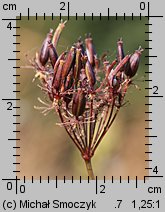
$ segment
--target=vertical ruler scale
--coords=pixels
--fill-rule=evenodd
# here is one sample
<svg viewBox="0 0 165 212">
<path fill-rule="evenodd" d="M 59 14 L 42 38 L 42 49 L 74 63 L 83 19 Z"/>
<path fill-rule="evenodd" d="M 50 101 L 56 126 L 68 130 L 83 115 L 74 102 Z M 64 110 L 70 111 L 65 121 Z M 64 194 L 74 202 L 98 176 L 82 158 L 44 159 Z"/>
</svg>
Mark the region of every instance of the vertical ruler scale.
<svg viewBox="0 0 165 212">
<path fill-rule="evenodd" d="M 1 211 L 6 211 L 10 210 L 21 211 L 27 209 L 36 211 L 42 209 L 51 211 L 57 209 L 61 209 L 65 211 L 72 209 L 99 211 L 103 209 L 106 211 L 114 211 L 118 209 L 122 211 L 135 211 L 144 209 L 149 211 L 156 210 L 165 211 L 164 196 L 164 186 L 163 182 L 165 173 L 163 161 L 164 153 L 164 137 L 163 133 L 164 119 L 164 92 L 163 53 L 162 45 L 164 37 L 164 15 L 159 1 L 156 3 L 152 1 L 142 1 L 135 4 L 128 0 L 119 3 L 118 1 L 110 2 L 106 1 L 100 2 L 89 2 L 85 0 L 83 2 L 73 1 L 61 1 L 48 3 L 42 2 L 38 5 L 32 1 L 25 2 L 19 1 L 12 3 L 2 0 L 1 6 L 1 32 L 2 36 L 1 43 L 2 48 L 1 53 L 2 66 L 1 71 L 1 105 L 0 109 L 1 119 L 1 132 L 0 163 L 2 168 L 1 179 L 2 194 L 0 198 L 1 202 Z M 133 178 L 130 176 L 124 177 L 119 171 L 117 177 L 112 175 L 109 179 L 105 175 L 101 179 L 96 175 L 95 180 L 84 180 L 83 176 L 76 177 L 71 175 L 69 179 L 65 176 L 43 175 L 38 172 L 26 175 L 22 170 L 26 170 L 21 164 L 25 157 L 23 147 L 29 148 L 28 144 L 22 138 L 22 131 L 25 125 L 21 125 L 26 117 L 22 116 L 24 109 L 28 103 L 24 100 L 22 104 L 22 92 L 26 86 L 22 86 L 21 82 L 24 77 L 31 74 L 31 70 L 27 69 L 26 74 L 22 67 L 27 66 L 21 61 L 22 55 L 26 53 L 21 51 L 26 43 L 23 38 L 22 21 L 26 24 L 26 33 L 30 33 L 29 23 L 34 21 L 34 26 L 37 36 L 37 24 L 46 27 L 52 26 L 58 20 L 68 20 L 68 24 L 74 20 L 78 23 L 93 21 L 94 25 L 96 19 L 102 23 L 106 19 L 109 23 L 123 21 L 123 25 L 129 19 L 130 23 L 138 19 L 136 23 L 145 22 L 144 30 L 145 38 L 144 54 L 145 66 L 145 78 L 136 80 L 143 81 L 142 89 L 145 95 L 145 103 L 144 120 L 145 124 L 144 147 L 145 158 L 144 177 L 139 177 L 136 173 Z M 77 33 L 74 27 L 72 33 Z M 31 160 L 33 160 L 33 152 L 31 153 Z M 31 53 L 26 57 L 30 59 Z M 110 58 L 116 53 L 111 53 Z M 26 136 L 32 132 L 28 131 L 26 135 Z M 42 39 L 39 34 L 38 39 Z M 64 48 L 62 44 L 59 48 Z M 63 44 L 67 41 L 62 40 Z M 97 31 L 99 31 L 99 25 Z"/>
<path fill-rule="evenodd" d="M 150 43 L 149 48 L 144 48 L 149 50 L 149 55 L 145 55 L 146 58 L 149 58 L 149 61 L 145 65 L 149 67 L 149 71 L 145 72 L 149 77 L 150 78 L 146 80 L 149 82 L 149 86 L 144 89 L 149 90 L 149 94 L 146 95 L 145 98 L 148 99 L 148 103 L 146 103 L 146 106 L 149 106 L 149 110 L 144 112 L 147 116 L 148 117 L 144 120 L 150 125 L 144 129 L 149 132 L 145 136 L 146 139 L 149 139 L 149 143 L 145 144 L 145 145 L 149 146 L 149 149 L 145 153 L 149 155 L 149 159 L 144 160 L 150 165 L 144 169 L 149 170 L 149 175 L 144 177 L 144 181 L 146 181 L 146 179 L 153 178 L 160 178 L 164 177 L 160 174 L 159 167 L 157 164 L 157 162 L 152 159 L 152 155 L 154 152 L 154 146 L 156 142 L 157 144 L 159 140 L 158 136 L 153 128 L 153 123 L 155 120 L 156 123 L 156 116 L 153 120 L 153 116 L 155 112 L 154 110 L 153 112 L 153 107 L 155 107 L 156 101 L 153 99 L 159 99 L 163 98 L 163 95 L 160 95 L 159 86 L 155 84 L 155 77 L 151 77 L 156 74 L 154 72 L 153 74 L 154 67 L 157 59 L 159 62 L 158 56 L 154 50 L 153 43 L 154 43 L 153 34 L 152 27 L 153 29 L 153 19 L 156 18 L 163 18 L 163 16 L 157 15 L 151 15 L 150 9 L 150 2 L 148 2 L 148 14 L 147 16 L 149 23 L 145 24 L 149 26 L 149 30 L 145 33 L 149 35 L 148 39 L 145 40 Z"/>
</svg>

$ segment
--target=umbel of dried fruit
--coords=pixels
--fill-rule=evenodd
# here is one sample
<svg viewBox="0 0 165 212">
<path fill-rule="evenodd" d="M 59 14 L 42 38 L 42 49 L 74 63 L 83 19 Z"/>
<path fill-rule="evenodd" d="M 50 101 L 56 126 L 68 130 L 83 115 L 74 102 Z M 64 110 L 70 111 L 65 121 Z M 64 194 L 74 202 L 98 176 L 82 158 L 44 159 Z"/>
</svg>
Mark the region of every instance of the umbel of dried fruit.
<svg viewBox="0 0 165 212">
<path fill-rule="evenodd" d="M 42 45 L 40 52 L 36 53 L 36 57 L 32 64 L 35 68 L 36 72 L 35 76 L 40 78 L 42 91 L 47 94 L 50 100 L 50 106 L 40 100 L 41 102 L 46 105 L 43 111 L 44 115 L 51 110 L 54 109 L 59 116 L 61 121 L 60 126 L 63 126 L 73 142 L 81 154 L 86 164 L 89 178 L 94 180 L 93 168 L 92 170 L 91 160 L 97 148 L 102 141 L 104 136 L 113 123 L 120 109 L 124 103 L 124 98 L 131 84 L 132 78 L 137 72 L 139 65 L 141 54 L 143 50 L 141 47 L 132 54 L 125 54 L 123 48 L 123 42 L 121 38 L 117 42 L 117 55 L 111 63 L 107 58 L 106 55 L 100 59 L 97 55 L 92 37 L 90 34 L 87 35 L 84 43 L 80 38 L 71 46 L 69 50 L 59 54 L 56 49 L 61 33 L 65 26 L 66 22 L 61 22 L 53 34 L 53 30 L 51 28 Z"/>
</svg>

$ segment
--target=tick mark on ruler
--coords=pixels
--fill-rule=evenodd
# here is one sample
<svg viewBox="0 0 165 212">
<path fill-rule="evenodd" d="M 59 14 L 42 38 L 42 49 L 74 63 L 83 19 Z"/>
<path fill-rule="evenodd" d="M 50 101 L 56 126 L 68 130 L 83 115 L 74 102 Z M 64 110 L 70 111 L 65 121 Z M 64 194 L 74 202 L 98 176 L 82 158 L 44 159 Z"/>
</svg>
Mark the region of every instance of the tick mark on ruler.
<svg viewBox="0 0 165 212">
<path fill-rule="evenodd" d="M 120 183 L 122 183 L 122 179 L 120 175 Z"/>
<path fill-rule="evenodd" d="M 84 21 L 86 17 L 86 16 L 84 12 Z"/>
<path fill-rule="evenodd" d="M 102 17 L 102 16 L 100 12 L 100 21 Z"/>
<path fill-rule="evenodd" d="M 17 61 L 21 59 L 14 58 L 12 59 L 12 58 L 7 60 L 12 61 L 16 61 L 17 59 Z"/>
<path fill-rule="evenodd" d="M 8 98 L 10 99 L 3 99 L 1 100 L 12 101 L 19 101 L 21 99 L 12 99 Z M 14 107 L 13 106 L 13 108 L 14 108 Z"/>
<path fill-rule="evenodd" d="M 28 21 L 30 17 L 30 9 L 28 7 Z"/>
<path fill-rule="evenodd" d="M 136 189 L 138 186 L 138 179 L 136 175 Z"/>
<path fill-rule="evenodd" d="M 148 57 L 156 58 L 158 56 L 154 55 L 145 55 L 145 57 L 150 58 Z"/>
<path fill-rule="evenodd" d="M 133 12 L 132 15 L 132 21 L 134 17 L 133 16 Z"/>
<path fill-rule="evenodd" d="M 161 98 L 163 98 L 163 96 L 159 96 L 161 95 L 157 96 L 159 95 L 152 95 L 154 96 L 146 96 L 144 97 L 152 98 L 156 97 Z"/>
<path fill-rule="evenodd" d="M 55 179 L 56 184 L 56 188 L 59 186 L 57 184 L 58 180 L 56 175 L 56 181 Z"/>
<path fill-rule="evenodd" d="M 146 23 L 148 24 L 144 24 L 147 25 L 153 25 L 150 23 Z"/>
<path fill-rule="evenodd" d="M 12 139 L 8 139 L 9 141 L 13 141 L 11 140 L 16 141 L 20 141 L 20 139 L 16 138 Z"/>
<path fill-rule="evenodd" d="M 152 79 L 147 79 L 144 81 L 148 82 L 152 82 Z"/>
<path fill-rule="evenodd" d="M 110 16 L 110 11 L 108 7 L 108 21 Z"/>
<path fill-rule="evenodd" d="M 96 184 L 96 195 L 98 192 L 98 182 L 97 175 L 95 180 Z"/>
<path fill-rule="evenodd" d="M 128 183 L 130 183 L 130 177 L 128 175 Z"/>
<path fill-rule="evenodd" d="M 152 106 L 152 103 L 147 103 L 144 105 L 148 106 Z"/>
</svg>

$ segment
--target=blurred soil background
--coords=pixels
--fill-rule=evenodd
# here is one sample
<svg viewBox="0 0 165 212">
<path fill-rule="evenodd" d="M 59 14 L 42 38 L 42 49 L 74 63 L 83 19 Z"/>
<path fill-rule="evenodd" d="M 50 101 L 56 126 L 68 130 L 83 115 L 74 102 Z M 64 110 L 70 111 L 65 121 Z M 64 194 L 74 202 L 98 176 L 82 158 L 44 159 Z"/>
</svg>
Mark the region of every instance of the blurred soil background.
<svg viewBox="0 0 165 212">
<path fill-rule="evenodd" d="M 80 154 L 67 135 L 63 127 L 55 125 L 60 122 L 54 111 L 45 116 L 38 111 L 34 109 L 34 106 L 42 106 L 37 99 L 39 97 L 45 101 L 45 96 L 37 86 L 38 80 L 32 83 L 35 72 L 31 69 L 21 69 L 16 72 L 21 75 L 19 82 L 22 83 L 16 88 L 22 92 L 18 95 L 21 99 L 21 126 L 17 128 L 21 131 L 20 136 L 21 138 L 20 161 L 21 163 L 19 167 L 20 172 L 19 177 L 25 176 L 30 179 L 32 174 L 36 180 L 41 176 L 46 179 L 49 175 L 51 180 L 57 176 L 62 179 L 64 175 L 70 180 L 73 175 L 76 179 L 81 175 L 84 180 L 87 175 L 84 162 L 81 158 Z M 145 97 L 146 93 L 145 88 L 147 85 L 145 81 L 145 71 L 148 71 L 144 63 L 148 63 L 145 57 L 148 53 L 146 49 L 142 55 L 140 65 L 137 76 L 134 77 L 134 83 L 139 86 L 141 90 L 136 89 L 133 85 L 129 90 L 125 100 L 129 100 L 129 103 L 122 107 L 113 125 L 104 138 L 92 160 L 95 175 L 101 180 L 105 174 L 107 179 L 111 179 L 112 174 L 116 180 L 121 176 L 126 179 L 129 175 L 131 179 L 135 179 L 135 175 L 141 180 L 146 173 L 145 168 L 147 165 L 144 159 L 147 159 L 145 152 L 146 148 L 145 127 L 148 127 L 145 123 L 147 107 L 145 105 Z M 134 52 L 141 44 L 142 48 L 146 47 L 147 34 L 144 33 L 147 29 L 145 17 L 140 21 L 138 16 L 132 22 L 131 17 L 126 17 L 126 21 L 119 17 L 117 22 L 112 16 L 108 22 L 104 16 L 101 21 L 96 17 L 92 20 L 88 16 L 84 22 L 83 18 L 78 17 L 78 21 L 71 17 L 62 33 L 62 35 L 57 48 L 58 54 L 70 47 L 81 35 L 84 40 L 86 33 L 91 33 L 95 44 L 96 51 L 99 57 L 107 50 L 111 62 L 116 57 L 117 41 L 122 36 L 124 43 L 124 50 L 126 54 Z M 41 16 L 36 22 L 35 17 L 31 17 L 29 22 L 26 17 L 17 23 L 22 27 L 18 31 L 21 36 L 18 39 L 21 44 L 19 48 L 21 52 L 18 56 L 21 60 L 17 65 L 25 66 L 30 65 L 25 55 L 30 59 L 34 58 L 35 52 L 40 50 L 43 41 L 50 28 L 56 29 L 59 22 L 59 18 L 54 18 L 53 22 L 50 17 L 46 17 L 45 22 Z"/>
</svg>

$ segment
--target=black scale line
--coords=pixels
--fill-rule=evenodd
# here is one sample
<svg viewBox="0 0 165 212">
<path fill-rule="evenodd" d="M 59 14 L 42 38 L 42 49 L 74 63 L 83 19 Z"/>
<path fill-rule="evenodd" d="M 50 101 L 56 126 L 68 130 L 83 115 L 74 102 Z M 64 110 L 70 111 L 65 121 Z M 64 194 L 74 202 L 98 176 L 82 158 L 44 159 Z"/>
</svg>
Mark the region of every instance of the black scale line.
<svg viewBox="0 0 165 212">
<path fill-rule="evenodd" d="M 56 185 L 56 190 L 58 187 L 58 179 L 56 175 L 56 181 L 55 179 Z"/>
<path fill-rule="evenodd" d="M 110 11 L 108 7 L 108 21 L 110 16 Z"/>
<path fill-rule="evenodd" d="M 98 182 L 97 175 L 95 180 L 96 186 L 96 194 L 98 194 Z"/>
<path fill-rule="evenodd" d="M 138 177 L 136 175 L 136 188 L 138 188 Z"/>
<path fill-rule="evenodd" d="M 122 182 L 122 177 L 120 175 L 120 180 L 119 180 L 121 184 Z"/>
<path fill-rule="evenodd" d="M 70 13 L 70 5 L 68 1 L 68 19 L 69 21 Z"/>
</svg>

